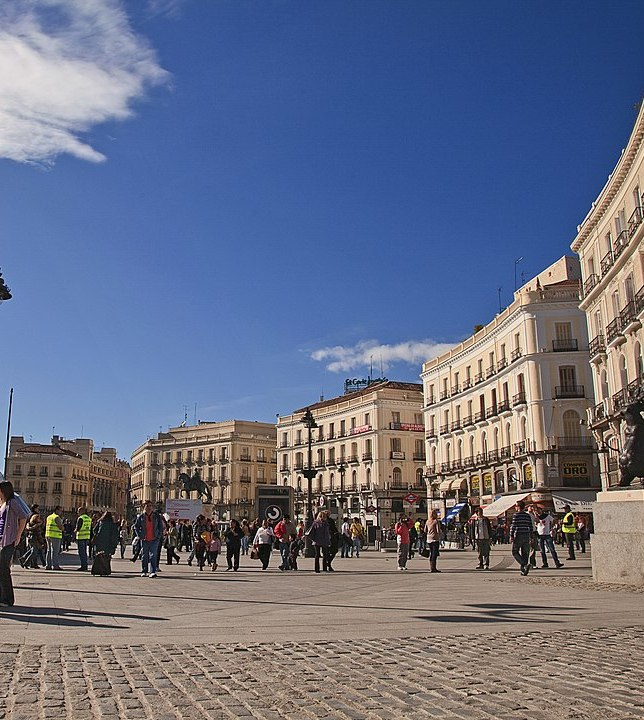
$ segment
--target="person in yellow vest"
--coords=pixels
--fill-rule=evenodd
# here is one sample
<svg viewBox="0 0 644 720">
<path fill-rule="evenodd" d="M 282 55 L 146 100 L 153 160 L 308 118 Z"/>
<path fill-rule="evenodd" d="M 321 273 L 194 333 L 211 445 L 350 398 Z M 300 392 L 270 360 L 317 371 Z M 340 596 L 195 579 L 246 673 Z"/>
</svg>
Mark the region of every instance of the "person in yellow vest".
<svg viewBox="0 0 644 720">
<path fill-rule="evenodd" d="M 53 511 L 46 519 L 45 537 L 47 542 L 46 570 L 62 570 L 59 563 L 59 556 L 63 533 L 63 523 L 59 514 L 62 508 L 60 506 L 56 506 Z"/>
<path fill-rule="evenodd" d="M 76 524 L 75 533 L 80 563 L 80 567 L 76 570 L 81 571 L 88 571 L 88 549 L 92 523 L 91 517 L 87 514 L 87 510 L 84 506 L 78 509 L 78 518 Z"/>
<path fill-rule="evenodd" d="M 575 540 L 577 529 L 574 515 L 571 511 L 570 505 L 564 505 L 565 514 L 562 521 L 562 528 L 568 551 L 568 560 L 575 560 Z"/>
</svg>

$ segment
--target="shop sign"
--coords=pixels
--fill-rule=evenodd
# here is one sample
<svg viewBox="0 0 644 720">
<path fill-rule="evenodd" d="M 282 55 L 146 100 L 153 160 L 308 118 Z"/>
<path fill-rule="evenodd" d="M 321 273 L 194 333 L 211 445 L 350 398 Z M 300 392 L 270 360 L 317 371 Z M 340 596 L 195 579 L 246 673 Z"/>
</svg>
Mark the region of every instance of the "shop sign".
<svg viewBox="0 0 644 720">
<path fill-rule="evenodd" d="M 446 507 L 453 507 L 456 503 L 456 502 L 455 498 L 451 498 L 446 500 Z"/>
<path fill-rule="evenodd" d="M 470 494 L 473 496 L 479 496 L 480 492 L 480 484 L 478 476 L 472 476 L 470 479 Z"/>
<path fill-rule="evenodd" d="M 562 462 L 563 477 L 573 477 L 588 476 L 588 466 L 586 462 L 580 461 L 573 462 Z"/>
<path fill-rule="evenodd" d="M 421 424 L 401 423 L 390 423 L 390 429 L 395 430 L 409 431 L 420 432 L 424 432 L 425 426 Z"/>
<path fill-rule="evenodd" d="M 362 426 L 354 427 L 349 429 L 349 435 L 354 435 L 363 433 L 371 431 L 372 427 L 371 425 L 364 425 Z"/>
<path fill-rule="evenodd" d="M 527 464 L 523 466 L 523 475 L 524 481 L 528 484 L 532 483 L 533 477 L 533 473 L 531 464 Z"/>
<path fill-rule="evenodd" d="M 482 477 L 483 481 L 483 491 L 486 495 L 492 493 L 492 473 L 484 473 Z"/>
</svg>

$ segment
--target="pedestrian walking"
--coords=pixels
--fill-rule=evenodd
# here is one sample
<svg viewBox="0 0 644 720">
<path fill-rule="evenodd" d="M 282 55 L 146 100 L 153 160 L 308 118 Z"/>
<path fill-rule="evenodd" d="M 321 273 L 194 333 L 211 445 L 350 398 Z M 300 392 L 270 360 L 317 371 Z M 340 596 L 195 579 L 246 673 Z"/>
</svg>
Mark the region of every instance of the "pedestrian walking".
<svg viewBox="0 0 644 720">
<path fill-rule="evenodd" d="M 28 507 L 15 496 L 12 483 L 8 481 L 1 481 L 0 486 L 0 606 L 9 607 L 14 605 L 15 599 L 11 573 L 11 566 L 15 549 L 20 542 L 29 514 Z"/>
<path fill-rule="evenodd" d="M 124 558 L 125 552 L 129 539 L 129 533 L 128 524 L 126 520 L 122 520 L 120 524 L 119 536 L 120 554 L 122 560 Z"/>
<path fill-rule="evenodd" d="M 586 551 L 586 537 L 587 531 L 585 519 L 582 515 L 578 514 L 575 517 L 576 534 L 575 543 L 576 550 L 579 550 L 583 555 Z"/>
<path fill-rule="evenodd" d="M 119 544 L 120 534 L 118 524 L 114 521 L 110 512 L 106 511 L 100 518 L 96 526 L 93 539 L 94 549 L 93 562 L 91 571 L 92 575 L 106 576 L 111 574 L 111 557 L 114 555 Z"/>
<path fill-rule="evenodd" d="M 350 532 L 352 540 L 352 546 L 351 557 L 355 553 L 355 557 L 359 557 L 362 546 L 364 542 L 364 529 L 358 517 L 354 517 L 350 528 Z"/>
<path fill-rule="evenodd" d="M 237 571 L 239 568 L 240 553 L 243 534 L 238 520 L 232 519 L 230 524 L 230 528 L 225 532 L 226 544 L 227 571 L 233 570 Z"/>
<path fill-rule="evenodd" d="M 81 506 L 78 510 L 78 515 L 75 528 L 75 534 L 80 566 L 77 570 L 84 571 L 88 571 L 88 548 L 92 525 L 92 519 L 87 513 L 87 509 Z"/>
<path fill-rule="evenodd" d="M 289 554 L 289 565 L 290 569 L 296 571 L 298 570 L 297 559 L 298 558 L 302 543 L 302 541 L 298 538 L 296 533 L 292 533 L 290 537 Z"/>
<path fill-rule="evenodd" d="M 397 542 L 397 569 L 400 571 L 405 571 L 409 554 L 410 542 L 410 529 L 413 525 L 413 521 L 405 516 L 401 516 L 395 526 L 395 531 Z"/>
<path fill-rule="evenodd" d="M 531 517 L 525 510 L 525 503 L 522 501 L 518 501 L 515 505 L 515 512 L 512 518 L 510 526 L 510 537 L 512 545 L 512 555 L 520 566 L 521 575 L 527 576 L 530 569 L 530 564 L 531 536 L 533 532 L 533 521 Z"/>
<path fill-rule="evenodd" d="M 217 561 L 222 545 L 218 529 L 214 526 L 212 529 L 210 542 L 209 542 L 207 551 L 208 559 L 212 572 L 216 571 L 218 565 Z"/>
<path fill-rule="evenodd" d="M 176 520 L 171 520 L 167 529 L 164 542 L 164 546 L 166 550 L 166 565 L 172 565 L 174 559 L 178 565 L 180 557 L 177 552 L 177 548 L 179 540 L 179 531 Z"/>
<path fill-rule="evenodd" d="M 325 511 L 320 511 L 315 520 L 307 532 L 313 545 L 315 552 L 314 568 L 316 573 L 320 573 L 320 558 L 322 558 L 322 571 L 334 571 L 331 566 L 330 551 L 331 540 L 329 527 Z"/>
<path fill-rule="evenodd" d="M 264 519 L 262 522 L 261 526 L 258 527 L 254 537 L 253 546 L 258 553 L 258 557 L 262 564 L 262 570 L 266 570 L 268 568 L 274 535 L 273 530 L 269 525 L 268 520 Z"/>
<path fill-rule="evenodd" d="M 564 507 L 565 514 L 562 520 L 562 528 L 568 552 L 568 560 L 575 560 L 575 539 L 577 531 L 574 515 L 571 511 L 570 505 L 566 504 Z"/>
<path fill-rule="evenodd" d="M 484 516 L 483 509 L 478 507 L 473 517 L 471 525 L 472 533 L 478 554 L 478 564 L 476 569 L 484 569 L 489 570 L 490 558 L 490 549 L 493 532 L 490 520 Z"/>
<path fill-rule="evenodd" d="M 430 513 L 425 525 L 426 544 L 429 551 L 430 572 L 435 573 L 441 572 L 437 567 L 437 559 L 439 555 L 439 548 L 442 535 L 442 529 L 441 524 L 438 518 L 438 511 L 434 508 Z"/>
<path fill-rule="evenodd" d="M 539 519 L 537 523 L 537 532 L 538 536 L 542 561 L 542 569 L 549 569 L 547 556 L 546 552 L 549 552 L 557 570 L 565 565 L 559 561 L 552 533 L 554 522 L 552 515 L 549 512 L 543 511 L 539 515 Z"/>
<path fill-rule="evenodd" d="M 25 553 L 19 559 L 20 564 L 25 568 L 38 569 L 42 566 L 46 566 L 45 552 L 46 548 L 45 531 L 45 524 L 39 512 L 39 506 L 35 504 L 30 507 L 31 512 L 24 532 L 27 536 L 27 540 Z"/>
<path fill-rule="evenodd" d="M 63 523 L 59 513 L 63 510 L 58 504 L 46 519 L 45 536 L 47 543 L 46 570 L 61 570 L 59 559 L 63 534 Z"/>
<path fill-rule="evenodd" d="M 352 552 L 353 544 L 351 536 L 349 519 L 344 516 L 341 528 L 341 539 L 340 537 L 341 544 L 340 546 L 341 558 L 349 558 Z"/>
<path fill-rule="evenodd" d="M 159 513 L 154 509 L 151 501 L 144 502 L 144 511 L 137 518 L 134 524 L 134 532 L 139 539 L 141 546 L 141 550 L 142 568 L 141 577 L 148 577 L 153 578 L 157 577 L 157 562 L 159 547 L 163 537 L 164 531 L 164 525 Z"/>
<path fill-rule="evenodd" d="M 279 549 L 282 561 L 279 567 L 280 570 L 286 570 L 290 569 L 288 559 L 290 547 L 290 535 L 296 531 L 295 525 L 291 520 L 289 515 L 285 515 L 275 526 L 273 530 L 277 548 Z"/>
</svg>

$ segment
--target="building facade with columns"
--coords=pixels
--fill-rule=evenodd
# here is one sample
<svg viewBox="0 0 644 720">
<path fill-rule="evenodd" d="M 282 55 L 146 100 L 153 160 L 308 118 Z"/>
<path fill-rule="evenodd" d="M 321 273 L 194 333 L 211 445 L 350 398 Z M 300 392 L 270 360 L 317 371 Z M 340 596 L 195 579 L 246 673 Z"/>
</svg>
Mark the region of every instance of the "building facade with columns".
<svg viewBox="0 0 644 720">
<path fill-rule="evenodd" d="M 590 357 L 596 402 L 589 414 L 589 424 L 601 447 L 602 483 L 604 489 L 619 483 L 618 458 L 623 439 L 622 409 L 635 399 L 644 396 L 644 334 L 642 330 L 644 319 L 644 103 L 640 110 L 630 137 L 615 168 L 581 224 L 571 248 L 579 254 L 583 276 L 581 308 L 586 314 L 590 343 Z"/>
<path fill-rule="evenodd" d="M 136 510 L 140 511 L 144 500 L 163 503 L 168 499 L 179 499 L 182 487 L 179 476 L 183 473 L 193 476 L 196 472 L 209 488 L 212 496 L 212 505 L 204 504 L 204 514 L 222 521 L 232 518 L 256 517 L 256 489 L 258 485 L 277 484 L 276 430 L 274 425 L 255 421 L 232 420 L 220 422 L 202 422 L 192 426 L 170 428 L 167 432 L 160 433 L 137 448 L 132 455 L 132 499 Z"/>
<path fill-rule="evenodd" d="M 312 483 L 314 509 L 325 508 L 337 519 L 345 513 L 360 517 L 365 526 L 386 527 L 403 512 L 426 518 L 426 485 L 423 477 L 425 462 L 424 429 L 422 410 L 422 386 L 417 383 L 396 382 L 380 379 L 352 392 L 350 384 L 344 395 L 314 403 L 309 406 L 317 427 L 312 430 L 312 469 L 316 470 Z M 296 515 L 303 518 L 306 513 L 307 479 L 304 471 L 309 468 L 308 451 L 308 430 L 303 420 L 307 407 L 278 418 L 277 429 L 279 472 L 280 483 L 294 487 Z M 420 498 L 411 504 L 404 499 L 410 493 Z"/>
<path fill-rule="evenodd" d="M 117 451 L 113 448 L 94 449 L 93 440 L 86 438 L 70 440 L 54 435 L 50 445 L 24 441 L 24 436 L 11 437 L 6 477 L 29 504 L 39 504 L 43 512 L 52 510 L 56 505 L 60 505 L 66 515 L 76 514 L 77 509 L 83 506 L 96 511 L 109 510 L 118 518 L 125 518 L 127 489 L 130 479 L 130 468 L 128 463 L 117 458 Z"/>
<path fill-rule="evenodd" d="M 489 505 L 497 496 L 545 488 L 589 489 L 597 486 L 599 475 L 593 438 L 582 422 L 594 402 L 585 317 L 579 308 L 580 274 L 577 257 L 563 257 L 515 292 L 513 302 L 482 329 L 446 353 L 425 363 L 422 371 L 428 483 L 432 505 L 444 513 L 450 506 L 469 500 L 471 505 Z"/>
</svg>

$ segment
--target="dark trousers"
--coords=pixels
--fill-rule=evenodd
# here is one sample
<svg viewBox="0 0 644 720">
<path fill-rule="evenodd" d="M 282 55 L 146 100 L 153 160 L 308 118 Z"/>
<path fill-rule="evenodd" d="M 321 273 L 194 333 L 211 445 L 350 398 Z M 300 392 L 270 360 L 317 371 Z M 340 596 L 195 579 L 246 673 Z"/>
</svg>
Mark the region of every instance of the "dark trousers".
<svg viewBox="0 0 644 720">
<path fill-rule="evenodd" d="M 260 543 L 257 547 L 259 558 L 262 564 L 262 569 L 267 569 L 269 563 L 271 552 L 271 543 Z M 238 558 L 239 556 L 239 550 L 238 552 Z"/>
<path fill-rule="evenodd" d="M 14 594 L 11 575 L 11 564 L 16 544 L 12 544 L 6 546 L 0 550 L 0 602 L 12 606 L 14 603 Z"/>
<path fill-rule="evenodd" d="M 240 544 L 236 544 L 232 546 L 229 542 L 227 545 L 226 556 L 228 568 L 234 568 L 235 571 L 239 568 L 240 554 Z"/>
<path fill-rule="evenodd" d="M 575 541 L 576 533 L 563 533 L 566 541 L 568 553 L 568 559 L 572 559 L 572 560 L 576 559 L 575 554 Z"/>
<path fill-rule="evenodd" d="M 427 543 L 427 547 L 429 551 L 430 570 L 437 571 L 437 560 L 439 553 L 439 549 L 440 541 L 435 541 Z"/>
<path fill-rule="evenodd" d="M 517 562 L 522 568 L 527 565 L 529 565 L 529 561 L 531 549 L 531 535 L 523 533 L 516 536 L 512 544 L 512 555 Z"/>
<path fill-rule="evenodd" d="M 166 548 L 166 563 L 171 566 L 174 558 L 178 563 L 181 557 L 177 553 L 175 547 Z"/>
<path fill-rule="evenodd" d="M 323 546 L 315 545 L 315 572 L 318 573 L 320 572 L 320 557 L 322 557 L 322 567 L 323 571 L 331 570 L 331 557 L 330 548 L 327 546 Z"/>
<path fill-rule="evenodd" d="M 479 539 L 475 542 L 477 542 L 478 551 L 479 567 L 489 567 L 490 551 L 490 539 Z"/>
</svg>

